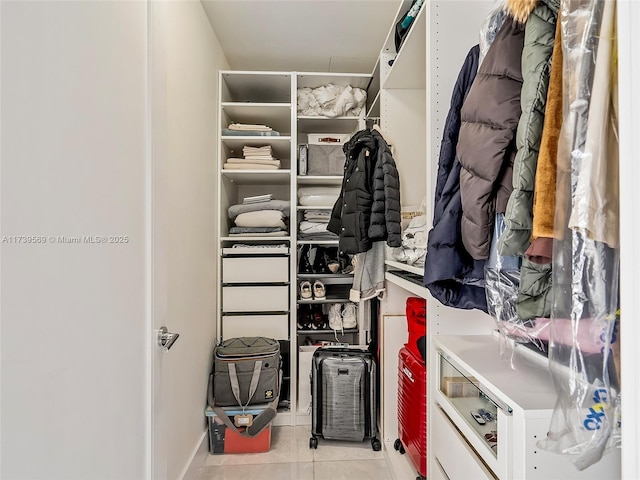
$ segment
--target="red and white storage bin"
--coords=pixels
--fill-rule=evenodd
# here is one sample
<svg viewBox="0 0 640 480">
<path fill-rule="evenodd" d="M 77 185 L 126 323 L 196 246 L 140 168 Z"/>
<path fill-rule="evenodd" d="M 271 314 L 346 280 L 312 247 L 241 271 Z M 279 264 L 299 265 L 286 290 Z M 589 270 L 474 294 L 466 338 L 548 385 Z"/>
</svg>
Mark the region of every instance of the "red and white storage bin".
<svg viewBox="0 0 640 480">
<path fill-rule="evenodd" d="M 204 411 L 208 421 L 209 441 L 209 453 L 214 454 L 249 453 L 267 452 L 270 449 L 272 425 L 268 425 L 259 433 L 253 437 L 247 437 L 226 426 L 210 406 Z M 222 407 L 227 416 L 233 421 L 236 415 L 242 415 L 243 411 L 238 407 Z M 244 414 L 256 416 L 263 412 L 265 408 L 250 406 L 245 409 Z"/>
</svg>

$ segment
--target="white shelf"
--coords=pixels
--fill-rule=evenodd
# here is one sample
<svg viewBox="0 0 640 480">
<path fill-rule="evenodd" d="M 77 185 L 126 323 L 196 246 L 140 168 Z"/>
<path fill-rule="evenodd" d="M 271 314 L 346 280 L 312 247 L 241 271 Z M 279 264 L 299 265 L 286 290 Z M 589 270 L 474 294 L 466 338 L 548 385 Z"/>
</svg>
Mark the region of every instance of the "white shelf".
<svg viewBox="0 0 640 480">
<path fill-rule="evenodd" d="M 223 145 L 229 150 L 228 155 L 231 157 L 235 156 L 240 158 L 243 157 L 242 151 L 244 146 L 260 146 L 271 145 L 273 156 L 279 160 L 289 159 L 291 155 L 291 136 L 222 136 L 221 139 Z"/>
<path fill-rule="evenodd" d="M 419 297 L 427 299 L 429 298 L 429 293 L 428 289 L 424 287 L 393 274 L 392 272 L 385 272 L 385 280 L 397 285 Z"/>
<path fill-rule="evenodd" d="M 306 244 L 313 245 L 333 245 L 337 246 L 339 242 L 337 239 L 335 240 L 298 240 L 298 244 L 302 245 Z"/>
<path fill-rule="evenodd" d="M 426 5 L 423 5 L 413 22 L 396 57 L 385 78 L 382 82 L 382 89 L 417 89 L 421 90 L 426 88 L 426 12 Z"/>
<path fill-rule="evenodd" d="M 260 242 L 264 241 L 281 242 L 291 241 L 291 236 L 259 236 L 241 235 L 236 236 L 224 236 L 220 237 L 219 241 L 231 241 L 239 243 L 248 243 L 260 241 Z"/>
<path fill-rule="evenodd" d="M 385 265 L 392 267 L 396 269 L 420 275 L 424 275 L 424 266 L 415 266 L 400 262 L 392 260 L 385 260 Z"/>
<path fill-rule="evenodd" d="M 307 185 L 311 184 L 318 185 L 342 185 L 343 176 L 308 176 L 297 176 L 297 181 L 298 185 Z"/>
<path fill-rule="evenodd" d="M 289 247 L 273 247 L 269 248 L 259 247 L 241 247 L 237 248 L 222 248 L 222 255 L 253 255 L 257 254 L 266 255 L 285 255 L 289 254 Z"/>
<path fill-rule="evenodd" d="M 332 210 L 333 206 L 300 206 L 300 205 L 295 208 L 298 210 Z"/>
<path fill-rule="evenodd" d="M 531 353 L 521 351 L 527 347 L 517 347 L 512 360 L 501 358 L 499 339 L 496 335 L 443 335 L 433 337 L 434 346 L 450 357 L 454 366 L 459 365 L 469 374 L 477 379 L 484 389 L 487 389 L 515 410 L 551 410 L 555 407 L 557 396 L 545 357 L 538 355 L 541 359 L 536 362 Z"/>
<path fill-rule="evenodd" d="M 245 102 L 292 102 L 291 93 L 291 86 L 292 74 L 288 72 L 267 72 L 245 71 L 221 71 L 221 77 L 223 84 L 221 101 L 226 102 L 230 101 Z"/>
<path fill-rule="evenodd" d="M 378 91 L 371 104 L 366 114 L 366 118 L 379 118 L 380 116 L 380 91 Z"/>
<path fill-rule="evenodd" d="M 265 125 L 284 135 L 290 135 L 291 131 L 291 103 L 248 103 L 225 102 L 221 104 L 221 108 L 228 122 L 250 124 L 260 124 Z"/>
<path fill-rule="evenodd" d="M 278 184 L 285 185 L 289 183 L 291 176 L 290 170 L 229 170 L 221 169 L 221 175 L 239 184 Z"/>
</svg>

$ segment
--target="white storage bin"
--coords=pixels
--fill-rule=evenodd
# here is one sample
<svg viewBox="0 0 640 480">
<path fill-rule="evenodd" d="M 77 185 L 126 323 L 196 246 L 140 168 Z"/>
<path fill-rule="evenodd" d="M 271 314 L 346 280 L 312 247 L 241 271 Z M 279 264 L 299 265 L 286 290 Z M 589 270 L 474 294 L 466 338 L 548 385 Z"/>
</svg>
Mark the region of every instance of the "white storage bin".
<svg viewBox="0 0 640 480">
<path fill-rule="evenodd" d="M 222 306 L 223 312 L 250 312 L 273 311 L 280 311 L 284 312 L 289 310 L 289 285 L 277 286 L 265 285 L 251 286 L 224 286 L 222 289 Z"/>
<path fill-rule="evenodd" d="M 310 145 L 342 145 L 347 142 L 350 138 L 351 134 L 335 134 L 327 133 L 313 134 L 309 133 L 308 136 L 307 143 Z"/>
<path fill-rule="evenodd" d="M 251 336 L 261 336 L 278 340 L 288 340 L 288 315 L 223 315 L 222 320 L 222 336 L 225 340 L 230 338 L 246 336 L 247 332 L 251 332 Z"/>
<path fill-rule="evenodd" d="M 257 257 L 223 257 L 222 262 L 222 279 L 223 283 L 252 283 L 271 282 L 273 283 L 289 281 L 289 268 L 288 257 L 284 256 Z"/>
</svg>

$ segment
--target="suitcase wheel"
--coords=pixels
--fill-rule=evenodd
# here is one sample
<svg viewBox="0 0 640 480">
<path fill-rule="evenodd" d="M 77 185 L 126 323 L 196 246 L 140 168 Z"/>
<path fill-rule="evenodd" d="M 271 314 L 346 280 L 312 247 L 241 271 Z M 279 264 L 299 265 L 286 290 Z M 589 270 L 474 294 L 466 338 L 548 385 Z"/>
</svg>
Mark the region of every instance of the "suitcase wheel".
<svg viewBox="0 0 640 480">
<path fill-rule="evenodd" d="M 416 480 L 426 480 L 426 477 L 421 475 L 420 475 L 416 477 Z"/>
<path fill-rule="evenodd" d="M 309 441 L 309 448 L 312 449 L 317 449 L 318 443 L 318 439 L 315 437 L 311 437 Z"/>
<path fill-rule="evenodd" d="M 371 443 L 373 451 L 380 451 L 381 449 L 381 442 L 375 437 L 371 439 Z"/>
<path fill-rule="evenodd" d="M 396 439 L 394 443 L 394 449 L 397 451 L 401 454 L 405 454 L 405 450 L 400 439 Z"/>
</svg>

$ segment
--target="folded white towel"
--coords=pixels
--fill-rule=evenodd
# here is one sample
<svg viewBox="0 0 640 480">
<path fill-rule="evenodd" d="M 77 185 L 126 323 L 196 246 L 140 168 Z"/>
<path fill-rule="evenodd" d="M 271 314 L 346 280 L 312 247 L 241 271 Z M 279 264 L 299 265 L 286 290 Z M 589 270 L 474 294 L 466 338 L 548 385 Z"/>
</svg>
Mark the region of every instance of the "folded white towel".
<svg viewBox="0 0 640 480">
<path fill-rule="evenodd" d="M 267 146 L 256 147 L 248 146 L 244 146 L 243 149 L 243 154 L 270 154 L 272 153 L 272 149 L 270 145 L 265 145 Z"/>
<path fill-rule="evenodd" d="M 267 202 L 271 200 L 273 200 L 273 194 L 266 194 L 262 195 L 258 195 L 254 196 L 246 197 L 243 198 L 243 204 L 246 204 L 260 202 Z M 281 210 L 275 208 L 272 210 Z"/>
<path fill-rule="evenodd" d="M 282 211 L 274 210 L 260 210 L 262 211 L 257 211 L 242 213 L 237 216 L 235 220 L 235 225 L 239 227 L 278 227 L 286 230 L 286 226 L 283 220 L 284 219 L 284 215 Z"/>
<path fill-rule="evenodd" d="M 228 126 L 228 129 L 233 130 L 248 131 L 246 130 L 259 131 L 271 131 L 272 128 L 264 125 L 250 124 L 233 123 Z"/>
<path fill-rule="evenodd" d="M 252 156 L 234 157 L 230 157 L 226 160 L 228 161 L 231 159 L 244 161 L 245 162 L 255 160 L 278 160 L 272 156 L 268 155 L 261 155 L 259 156 Z"/>
<path fill-rule="evenodd" d="M 226 163 L 223 165 L 223 169 L 228 170 L 276 170 L 280 168 L 275 165 L 269 165 L 254 163 L 248 163 L 244 164 L 240 163 Z"/>
<path fill-rule="evenodd" d="M 280 167 L 281 163 L 279 160 L 273 159 L 248 159 L 228 158 L 226 161 L 227 164 L 253 164 L 274 165 Z"/>
</svg>

